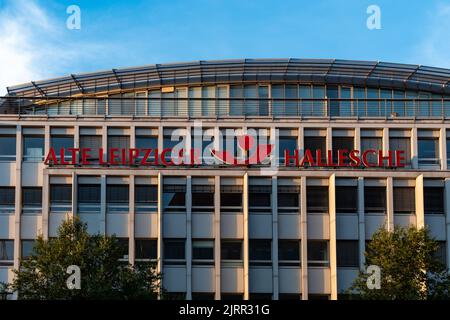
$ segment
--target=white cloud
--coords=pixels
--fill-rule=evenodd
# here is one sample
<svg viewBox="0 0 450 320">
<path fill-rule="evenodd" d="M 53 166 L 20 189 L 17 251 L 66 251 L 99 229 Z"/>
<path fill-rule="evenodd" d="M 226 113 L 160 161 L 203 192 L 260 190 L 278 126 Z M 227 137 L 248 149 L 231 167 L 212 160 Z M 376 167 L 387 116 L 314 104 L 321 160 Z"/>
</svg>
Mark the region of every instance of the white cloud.
<svg viewBox="0 0 450 320">
<path fill-rule="evenodd" d="M 414 63 L 438 67 L 450 68 L 450 43 L 449 39 L 450 31 L 450 5 L 446 4 L 440 3 L 431 11 L 429 13 L 428 21 L 424 22 L 426 32 L 423 39 L 414 50 Z"/>
</svg>

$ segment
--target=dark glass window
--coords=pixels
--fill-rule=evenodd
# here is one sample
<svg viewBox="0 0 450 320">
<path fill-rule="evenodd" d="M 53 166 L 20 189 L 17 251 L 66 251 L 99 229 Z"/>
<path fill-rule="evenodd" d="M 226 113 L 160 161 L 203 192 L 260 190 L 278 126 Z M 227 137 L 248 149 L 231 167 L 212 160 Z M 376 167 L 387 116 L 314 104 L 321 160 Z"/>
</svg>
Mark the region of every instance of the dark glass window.
<svg viewBox="0 0 450 320">
<path fill-rule="evenodd" d="M 329 261 L 328 254 L 328 243 L 327 241 L 319 240 L 308 240 L 308 253 L 307 251 L 308 259 L 308 265 L 311 266 L 324 266 L 328 265 Z"/>
<path fill-rule="evenodd" d="M 270 261 L 271 259 L 271 240 L 253 239 L 252 238 L 249 242 L 249 260 L 252 261 Z"/>
<path fill-rule="evenodd" d="M 71 152 L 69 152 L 68 148 L 73 148 L 74 146 L 74 140 L 73 136 L 52 136 L 50 140 L 50 145 L 54 150 L 57 157 L 59 159 L 61 155 L 60 152 L 61 149 L 64 149 L 64 153 L 65 157 L 63 157 L 67 160 L 71 159 Z"/>
<path fill-rule="evenodd" d="M 289 212 L 299 213 L 298 209 L 300 204 L 300 190 L 299 186 L 278 186 L 278 192 L 277 196 L 278 208 L 280 213 Z"/>
<path fill-rule="evenodd" d="M 446 264 L 446 255 L 447 257 L 446 250 L 446 241 L 438 241 L 438 247 L 434 254 L 434 256 L 441 264 L 445 266 Z"/>
<path fill-rule="evenodd" d="M 287 151 L 288 151 L 291 158 L 292 156 L 293 157 L 297 148 L 297 137 L 280 137 L 279 140 L 279 153 L 280 163 L 284 165 L 285 153 Z M 291 164 L 295 162 L 294 161 L 292 157 Z"/>
<path fill-rule="evenodd" d="M 166 211 L 170 211 L 185 210 L 186 200 L 186 189 L 185 185 L 164 185 L 163 189 L 164 193 L 163 192 L 164 202 L 164 207 Z"/>
<path fill-rule="evenodd" d="M 332 154 L 334 163 L 338 163 L 338 150 L 348 150 L 345 152 L 343 152 L 343 155 L 347 157 L 345 160 L 344 158 L 344 163 L 346 164 L 350 163 L 350 160 L 348 159 L 349 152 L 354 149 L 354 141 L 353 137 L 333 137 L 333 142 L 332 140 L 333 148 L 333 152 Z"/>
<path fill-rule="evenodd" d="M 41 207 L 42 205 L 42 188 L 40 187 L 23 187 L 22 190 L 22 203 L 24 207 L 30 206 L 31 207 Z"/>
<path fill-rule="evenodd" d="M 130 147 L 130 137 L 128 136 L 121 136 L 109 135 L 108 138 L 108 150 L 113 149 L 111 148 L 125 149 L 125 156 L 127 160 L 128 158 L 128 151 Z M 115 153 L 116 155 L 120 155 L 119 157 L 115 157 L 116 161 L 118 161 L 117 159 L 121 157 L 121 151 Z M 108 151 L 108 160 L 112 160 L 110 158 L 110 154 Z"/>
<path fill-rule="evenodd" d="M 386 213 L 386 187 L 364 187 L 364 197 L 365 213 Z"/>
<path fill-rule="evenodd" d="M 361 154 L 365 151 L 370 149 L 375 150 L 382 150 L 382 138 L 378 137 L 364 137 L 362 138 L 361 139 Z M 368 153 L 366 157 L 368 163 L 372 165 L 376 165 L 378 162 L 378 154 Z"/>
<path fill-rule="evenodd" d="M 261 207 L 270 207 L 271 205 L 271 186 L 261 185 L 250 185 L 249 188 L 249 206 L 250 208 Z"/>
<path fill-rule="evenodd" d="M 68 184 L 51 184 L 50 187 L 50 203 L 70 204 L 72 201 L 72 186 Z"/>
<path fill-rule="evenodd" d="M 446 142 L 447 156 L 447 162 L 450 163 L 450 140 L 448 137 Z"/>
<path fill-rule="evenodd" d="M 337 267 L 359 267 L 359 244 L 358 240 L 354 241 L 352 240 L 338 240 L 336 244 L 337 256 Z"/>
<path fill-rule="evenodd" d="M 411 142 L 410 138 L 406 137 L 390 137 L 389 142 L 389 149 L 393 151 L 397 150 L 401 150 L 404 151 L 403 155 L 405 158 L 404 163 L 408 165 L 410 165 L 411 161 Z"/>
<path fill-rule="evenodd" d="M 15 204 L 15 187 L 0 187 L 0 206 L 14 206 Z"/>
<path fill-rule="evenodd" d="M 15 161 L 16 159 L 16 136 L 14 135 L 3 135 L 1 136 L 0 137 L 0 161 Z"/>
<path fill-rule="evenodd" d="M 193 185 L 192 188 L 192 206 L 195 207 L 214 207 L 214 186 L 212 185 Z"/>
<path fill-rule="evenodd" d="M 23 138 L 23 157 L 25 161 L 41 161 L 43 160 L 44 152 L 44 136 L 38 135 L 24 135 Z"/>
<path fill-rule="evenodd" d="M 121 260 L 128 260 L 129 248 L 129 239 L 127 238 L 117 238 L 118 244 L 120 248 L 122 258 L 119 259 Z"/>
<path fill-rule="evenodd" d="M 418 151 L 419 163 L 422 164 L 434 164 L 438 163 L 438 157 L 439 159 L 438 152 L 439 149 L 438 144 L 438 139 L 432 138 L 419 138 L 418 141 Z"/>
<path fill-rule="evenodd" d="M 294 260 L 294 264 L 298 265 L 300 261 L 300 241 L 296 240 L 278 240 L 278 254 L 279 264 L 282 265 L 291 265 Z"/>
<path fill-rule="evenodd" d="M 0 242 L 0 266 L 5 265 L 12 265 L 14 258 L 14 240 L 7 240 L 1 239 Z"/>
<path fill-rule="evenodd" d="M 154 150 L 154 149 L 158 148 L 158 138 L 153 136 L 136 136 L 136 140 L 135 142 L 136 148 L 144 148 L 149 149 L 149 148 Z"/>
<path fill-rule="evenodd" d="M 21 243 L 21 258 L 24 259 L 28 258 L 31 254 L 32 254 L 35 243 L 35 240 L 22 240 Z"/>
<path fill-rule="evenodd" d="M 136 239 L 135 242 L 135 258 L 138 259 L 147 259 L 145 260 L 152 259 L 157 259 L 157 240 L 155 239 Z"/>
<path fill-rule="evenodd" d="M 164 259 L 171 260 L 184 260 L 185 258 L 185 239 L 164 239 L 164 249 L 163 253 L 164 255 Z"/>
<path fill-rule="evenodd" d="M 394 214 L 408 214 L 415 213 L 415 188 L 411 187 L 394 187 L 393 190 Z"/>
<path fill-rule="evenodd" d="M 214 257 L 214 241 L 212 240 L 193 240 L 192 243 L 192 259 L 195 260 L 208 260 L 213 263 Z"/>
<path fill-rule="evenodd" d="M 444 188 L 442 187 L 424 187 L 424 213 L 427 214 L 444 214 Z"/>
<path fill-rule="evenodd" d="M 305 137 L 304 140 L 304 149 L 306 150 L 310 150 L 315 160 L 317 161 L 316 156 L 316 150 L 321 150 L 321 159 L 324 164 L 325 164 L 327 155 L 326 154 L 326 138 L 324 137 Z"/>
<path fill-rule="evenodd" d="M 111 184 L 106 186 L 106 199 L 108 203 L 129 203 L 129 186 L 127 185 L 113 185 Z"/>
<path fill-rule="evenodd" d="M 325 213 L 329 211 L 329 206 L 328 187 L 324 186 L 307 186 L 307 213 Z"/>
<path fill-rule="evenodd" d="M 94 162 L 99 160 L 99 149 L 102 148 L 102 136 L 98 135 L 81 135 L 80 138 L 80 149 L 84 149 L 88 148 L 91 149 L 88 153 L 90 156 L 89 161 L 93 161 Z M 80 155 L 80 160 L 81 158 L 81 153 Z"/>
<path fill-rule="evenodd" d="M 243 195 L 242 190 L 242 186 L 222 185 L 221 188 L 220 200 L 221 204 L 222 210 L 225 209 L 228 211 L 240 211 L 242 207 Z"/>
<path fill-rule="evenodd" d="M 101 186 L 98 184 L 79 184 L 78 187 L 78 192 L 77 196 L 78 198 L 78 202 L 83 203 L 100 203 L 101 201 Z"/>
<path fill-rule="evenodd" d="M 242 241 L 240 240 L 221 240 L 221 259 L 224 260 L 242 260 Z"/>
<path fill-rule="evenodd" d="M 157 186 L 155 185 L 136 185 L 135 188 L 135 203 L 138 204 L 157 204 L 158 197 L 158 193 Z"/>
<path fill-rule="evenodd" d="M 357 213 L 358 191 L 357 187 L 353 186 L 336 186 L 336 213 Z"/>
</svg>

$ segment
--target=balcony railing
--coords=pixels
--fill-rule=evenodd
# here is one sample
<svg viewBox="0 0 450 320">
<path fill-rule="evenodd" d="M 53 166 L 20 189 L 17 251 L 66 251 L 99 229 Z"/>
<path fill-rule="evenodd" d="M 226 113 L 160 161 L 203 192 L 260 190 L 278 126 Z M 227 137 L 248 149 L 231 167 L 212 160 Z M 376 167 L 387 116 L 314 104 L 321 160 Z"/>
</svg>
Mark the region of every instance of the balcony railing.
<svg viewBox="0 0 450 320">
<path fill-rule="evenodd" d="M 135 98 L 86 98 L 54 97 L 50 98 L 34 97 L 5 97 L 0 99 L 0 113 L 5 114 L 62 116 L 137 116 L 167 118 L 171 117 L 190 118 L 258 117 L 295 117 L 332 118 L 347 117 L 412 118 L 450 118 L 450 98 L 426 99 L 382 99 L 378 98 L 370 99 L 340 99 L 322 98 L 318 99 L 280 98 L 171 98 L 167 97 L 155 98 L 151 97 Z"/>
</svg>

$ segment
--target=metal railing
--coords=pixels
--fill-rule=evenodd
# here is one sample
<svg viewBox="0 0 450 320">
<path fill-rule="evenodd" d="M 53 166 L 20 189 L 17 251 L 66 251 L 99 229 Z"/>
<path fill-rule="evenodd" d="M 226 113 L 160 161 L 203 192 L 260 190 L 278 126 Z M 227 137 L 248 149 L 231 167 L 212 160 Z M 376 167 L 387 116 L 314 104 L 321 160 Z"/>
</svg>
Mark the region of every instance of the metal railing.
<svg viewBox="0 0 450 320">
<path fill-rule="evenodd" d="M 39 97 L 2 97 L 0 101 L 0 113 L 6 114 L 60 116 L 128 116 L 198 118 L 251 117 L 367 117 L 394 118 L 398 117 L 415 118 L 450 118 L 450 98 L 426 99 L 413 98 L 399 99 L 359 99 L 311 98 L 307 99 L 295 98 L 175 98 L 163 97 L 159 98 L 149 97 L 91 98 L 51 97 L 45 98 Z"/>
</svg>

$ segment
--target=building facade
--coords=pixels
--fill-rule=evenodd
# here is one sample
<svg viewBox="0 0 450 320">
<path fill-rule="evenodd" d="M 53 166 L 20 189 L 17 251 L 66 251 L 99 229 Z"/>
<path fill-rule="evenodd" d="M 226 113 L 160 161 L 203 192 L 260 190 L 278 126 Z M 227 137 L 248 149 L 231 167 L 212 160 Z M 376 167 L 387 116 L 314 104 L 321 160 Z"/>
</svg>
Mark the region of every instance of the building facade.
<svg viewBox="0 0 450 320">
<path fill-rule="evenodd" d="M 19 258 L 27 256 L 37 236 L 54 237 L 62 220 L 77 215 L 87 224 L 89 232 L 116 235 L 124 246 L 124 260 L 133 263 L 154 260 L 163 276 L 162 285 L 171 294 L 188 299 L 337 299 L 364 266 L 365 246 L 380 226 L 391 230 L 397 225 L 427 226 L 440 244 L 439 258 L 450 266 L 450 70 L 402 64 L 337 60 L 280 59 L 276 60 L 234 60 L 158 65 L 77 75 L 10 87 L 7 96 L 0 101 L 0 282 L 12 281 L 12 268 L 19 268 Z M 296 164 L 296 157 L 303 159 L 306 150 L 320 150 L 324 162 L 341 157 L 340 151 L 381 151 L 381 166 Z M 249 157 L 251 152 L 240 144 L 240 138 L 257 131 L 256 145 L 266 141 L 275 148 L 267 153 L 270 162 L 243 163 L 206 162 L 214 157 L 210 150 L 227 150 L 238 159 Z M 172 165 L 154 161 L 166 149 L 173 149 L 182 140 L 186 152 L 198 145 L 204 156 L 200 163 Z M 389 163 L 389 151 L 402 151 L 404 164 Z M 52 149 L 59 163 L 45 161 Z M 89 161 L 83 162 L 82 149 L 89 150 Z M 378 153 L 372 152 L 366 158 L 377 161 Z M 152 161 L 145 165 L 141 161 L 145 157 Z M 128 153 L 137 148 L 141 153 Z"/>
</svg>

